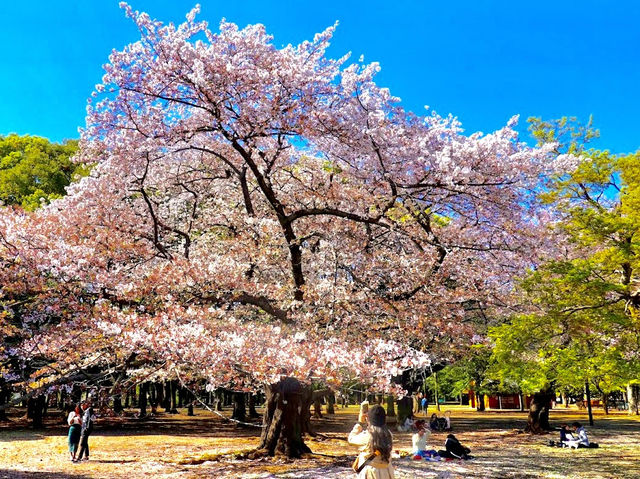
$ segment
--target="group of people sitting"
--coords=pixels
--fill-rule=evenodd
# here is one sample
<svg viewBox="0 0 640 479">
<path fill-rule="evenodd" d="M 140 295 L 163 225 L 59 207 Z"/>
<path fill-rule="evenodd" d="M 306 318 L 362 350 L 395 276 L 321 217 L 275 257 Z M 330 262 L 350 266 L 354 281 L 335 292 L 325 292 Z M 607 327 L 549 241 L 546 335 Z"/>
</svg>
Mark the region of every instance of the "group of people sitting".
<svg viewBox="0 0 640 479">
<path fill-rule="evenodd" d="M 394 479 L 394 471 L 391 463 L 393 438 L 386 422 L 386 413 L 383 407 L 379 405 L 375 405 L 370 408 L 368 402 L 361 404 L 359 417 L 348 437 L 348 443 L 361 446 L 361 451 L 352 466 L 359 479 Z M 453 434 L 448 435 L 442 450 L 428 449 L 427 440 L 431 433 L 424 420 L 419 420 L 412 424 L 416 431 L 412 436 L 413 448 L 413 459 L 436 461 L 458 459 L 471 459 L 469 448 L 463 446 Z"/>
<path fill-rule="evenodd" d="M 412 435 L 413 455 L 413 460 L 419 460 L 424 459 L 430 461 L 438 461 L 450 459 L 471 459 L 469 448 L 462 445 L 457 438 L 453 434 L 449 434 L 445 440 L 444 449 L 436 451 L 435 449 L 428 449 L 427 442 L 431 432 L 426 426 L 426 422 L 421 420 L 415 421 L 416 433 Z"/>
<path fill-rule="evenodd" d="M 444 416 L 440 417 L 435 413 L 432 414 L 429 421 L 429 427 L 431 431 L 451 431 L 451 424 L 450 411 L 446 411 Z M 415 420 L 412 416 L 408 416 L 401 424 L 398 424 L 397 428 L 399 432 L 408 432 L 417 430 L 417 423 L 426 424 L 426 421 L 422 420 Z"/>
<path fill-rule="evenodd" d="M 553 447 L 584 448 L 599 448 L 598 443 L 590 442 L 585 429 L 579 422 L 573 422 L 570 429 L 566 424 L 560 427 L 560 439 L 558 442 L 550 441 L 549 445 Z"/>
</svg>

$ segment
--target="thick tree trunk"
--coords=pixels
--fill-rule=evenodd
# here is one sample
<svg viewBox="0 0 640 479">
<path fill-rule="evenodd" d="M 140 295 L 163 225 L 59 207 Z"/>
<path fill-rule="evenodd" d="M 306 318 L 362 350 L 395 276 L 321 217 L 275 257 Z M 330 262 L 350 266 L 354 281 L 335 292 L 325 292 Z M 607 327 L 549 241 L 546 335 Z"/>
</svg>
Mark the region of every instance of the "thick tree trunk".
<svg viewBox="0 0 640 479">
<path fill-rule="evenodd" d="M 244 422 L 247 420 L 246 416 L 245 393 L 239 392 L 233 392 L 233 408 L 232 419 Z"/>
<path fill-rule="evenodd" d="M 607 393 L 602 393 L 602 400 L 603 404 L 604 414 L 607 415 L 609 414 L 609 394 Z"/>
<path fill-rule="evenodd" d="M 484 396 L 483 394 L 477 393 L 476 394 L 476 410 L 480 412 L 485 411 Z"/>
<path fill-rule="evenodd" d="M 545 390 L 534 394 L 530 405 L 527 426 L 524 431 L 534 434 L 540 434 L 545 432 L 551 430 L 549 422 L 550 403 L 554 396 L 550 390 Z"/>
<path fill-rule="evenodd" d="M 395 401 L 393 396 L 391 395 L 390 395 L 386 397 L 386 413 L 387 417 L 394 417 L 396 416 L 395 407 Z"/>
<path fill-rule="evenodd" d="M 313 395 L 309 386 L 293 378 L 283 378 L 277 383 L 265 387 L 266 401 L 263 419 L 263 431 L 261 437 L 259 449 L 270 455 L 283 454 L 290 458 L 299 458 L 302 454 L 311 452 L 303 440 L 303 433 L 308 432 L 310 421 L 310 406 L 313 400 Z"/>
</svg>

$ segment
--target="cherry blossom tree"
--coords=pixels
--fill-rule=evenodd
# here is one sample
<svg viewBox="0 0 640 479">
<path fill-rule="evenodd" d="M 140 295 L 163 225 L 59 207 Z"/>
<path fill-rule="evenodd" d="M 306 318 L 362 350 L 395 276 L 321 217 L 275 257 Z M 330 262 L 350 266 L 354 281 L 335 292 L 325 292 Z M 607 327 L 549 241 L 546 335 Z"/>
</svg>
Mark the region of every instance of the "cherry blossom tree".
<svg viewBox="0 0 640 479">
<path fill-rule="evenodd" d="M 132 375 L 162 374 L 205 379 L 212 388 L 223 384 L 245 389 L 264 384 L 267 398 L 261 448 L 272 454 L 279 451 L 295 457 L 308 450 L 301 437 L 309 396 L 306 381 L 319 377 L 331 385 L 357 377 L 379 391 L 393 389 L 392 378 L 405 368 L 427 365 L 432 355 L 446 358 L 475 340 L 473 326 L 465 321 L 469 304 L 481 304 L 486 315 L 508 306 L 512 278 L 535 260 L 545 217 L 534 196 L 545 176 L 566 169 L 568 158 L 550 156 L 552 145 L 531 149 L 518 140 L 513 121 L 494 134 L 465 136 L 456 118 L 413 114 L 374 79 L 379 66 L 325 56 L 335 26 L 298 45 L 277 48 L 261 24 L 241 28 L 223 21 L 217 34 L 196 19 L 197 6 L 180 26 L 165 25 L 122 4 L 141 32 L 141 40 L 111 54 L 105 73 L 90 102 L 77 160 L 94 164 L 91 175 L 72 185 L 64 198 L 2 230 L 4 251 L 47 278 L 53 307 L 74 303 L 59 323 L 45 328 L 22 345 L 36 344 L 59 371 L 96 361 L 113 368 L 126 366 Z M 83 337 L 69 352 L 59 331 L 83 331 Z M 132 358 L 143 359 L 140 369 L 132 368 Z"/>
</svg>

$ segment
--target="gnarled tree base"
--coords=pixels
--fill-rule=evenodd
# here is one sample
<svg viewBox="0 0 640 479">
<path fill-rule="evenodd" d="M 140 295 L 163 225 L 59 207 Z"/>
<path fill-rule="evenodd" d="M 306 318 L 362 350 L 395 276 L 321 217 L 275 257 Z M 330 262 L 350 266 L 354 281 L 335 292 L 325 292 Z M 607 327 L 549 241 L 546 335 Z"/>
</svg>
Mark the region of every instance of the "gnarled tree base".
<svg viewBox="0 0 640 479">
<path fill-rule="evenodd" d="M 313 401 L 313 394 L 309 386 L 293 378 L 283 378 L 277 383 L 265 387 L 266 401 L 263 419 L 263 430 L 258 451 L 269 455 L 282 454 L 290 458 L 299 458 L 302 454 L 312 452 L 304 442 L 303 434 L 310 431 L 310 406 Z"/>
<path fill-rule="evenodd" d="M 542 434 L 551 430 L 552 429 L 549 423 L 550 404 L 553 398 L 551 391 L 540 391 L 542 392 L 535 393 L 531 401 L 527 425 L 524 431 L 534 434 Z"/>
</svg>

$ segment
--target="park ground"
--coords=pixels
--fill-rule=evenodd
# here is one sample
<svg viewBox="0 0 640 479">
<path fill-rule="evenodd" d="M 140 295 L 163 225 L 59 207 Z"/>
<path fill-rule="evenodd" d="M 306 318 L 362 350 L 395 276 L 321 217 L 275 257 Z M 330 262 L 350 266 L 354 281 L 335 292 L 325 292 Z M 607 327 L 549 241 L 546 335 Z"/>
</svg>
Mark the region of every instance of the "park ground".
<svg viewBox="0 0 640 479">
<path fill-rule="evenodd" d="M 67 479 L 110 478 L 228 478 L 251 479 L 300 478 L 354 478 L 350 465 L 358 450 L 347 444 L 346 437 L 356 419 L 357 407 L 351 406 L 312 421 L 319 435 L 306 441 L 314 453 L 296 461 L 280 458 L 244 459 L 241 455 L 257 445 L 260 429 L 256 427 L 237 427 L 208 411 L 196 410 L 196 416 L 162 414 L 143 421 L 130 417 L 101 419 L 91 440 L 91 460 L 72 465 L 67 454 L 66 429 L 57 417 L 51 417 L 42 431 L 34 431 L 22 426 L 16 411 L 10 423 L 0 423 L 0 478 Z M 451 410 L 454 432 L 461 442 L 471 448 L 474 459 L 466 462 L 453 461 L 436 463 L 416 462 L 406 457 L 394 460 L 397 479 L 422 478 L 640 478 L 640 418 L 617 412 L 606 416 L 596 412 L 596 426 L 587 429 L 592 439 L 600 444 L 600 449 L 567 450 L 548 447 L 546 443 L 556 435 L 533 436 L 519 432 L 525 424 L 526 413 L 500 411 L 476 412 L 466 407 L 445 406 L 442 411 Z M 551 424 L 556 426 L 577 420 L 586 423 L 585 412 L 561 407 L 551 412 Z M 410 434 L 394 432 L 394 448 L 403 455 L 411 450 Z M 444 442 L 446 433 L 433 433 L 430 442 L 437 450 Z"/>
</svg>

